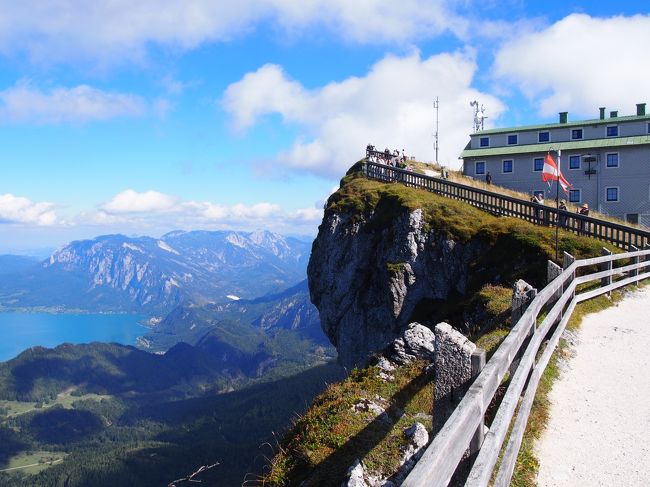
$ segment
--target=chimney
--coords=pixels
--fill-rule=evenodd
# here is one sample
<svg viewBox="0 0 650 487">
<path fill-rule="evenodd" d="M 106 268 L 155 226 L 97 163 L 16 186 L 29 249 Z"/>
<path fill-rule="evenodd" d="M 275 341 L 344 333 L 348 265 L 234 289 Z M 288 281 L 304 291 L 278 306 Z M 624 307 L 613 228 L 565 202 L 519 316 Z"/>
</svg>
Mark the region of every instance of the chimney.
<svg viewBox="0 0 650 487">
<path fill-rule="evenodd" d="M 610 111 L 610 118 L 616 118 L 618 115 L 618 111 Z"/>
<path fill-rule="evenodd" d="M 646 113 L 646 104 L 644 103 L 638 103 L 636 106 L 637 110 L 636 112 L 637 116 L 644 116 Z"/>
<path fill-rule="evenodd" d="M 604 120 L 605 118 L 605 112 L 606 108 L 605 107 L 601 107 L 599 108 L 600 114 L 600 120 Z"/>
<path fill-rule="evenodd" d="M 568 120 L 568 112 L 559 112 L 559 123 L 562 124 L 566 124 Z"/>
</svg>

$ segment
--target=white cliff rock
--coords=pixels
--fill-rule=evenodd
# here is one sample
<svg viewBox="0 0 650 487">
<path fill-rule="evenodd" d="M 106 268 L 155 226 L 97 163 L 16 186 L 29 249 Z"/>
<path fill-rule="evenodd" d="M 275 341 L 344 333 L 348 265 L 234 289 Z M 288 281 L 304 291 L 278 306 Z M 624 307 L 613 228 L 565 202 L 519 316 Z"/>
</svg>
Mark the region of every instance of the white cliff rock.
<svg viewBox="0 0 650 487">
<path fill-rule="evenodd" d="M 375 210 L 366 215 L 326 212 L 313 246 L 308 271 L 311 299 L 318 309 L 323 330 L 337 349 L 340 362 L 347 367 L 364 365 L 372 353 L 381 351 L 398 337 L 411 321 L 417 305 L 423 301 L 447 299 L 451 293 L 464 294 L 470 275 L 470 263 L 485 250 L 486 243 L 478 240 L 462 243 L 451 240 L 444 234 L 426 226 L 422 210 L 402 209 L 389 218 Z"/>
</svg>

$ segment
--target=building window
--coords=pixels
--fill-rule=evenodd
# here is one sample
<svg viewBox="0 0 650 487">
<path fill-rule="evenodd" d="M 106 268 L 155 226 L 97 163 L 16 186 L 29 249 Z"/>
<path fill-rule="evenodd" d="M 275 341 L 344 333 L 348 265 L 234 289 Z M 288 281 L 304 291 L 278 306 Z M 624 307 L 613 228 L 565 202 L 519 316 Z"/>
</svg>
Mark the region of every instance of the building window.
<svg viewBox="0 0 650 487">
<path fill-rule="evenodd" d="M 490 143 L 489 142 L 489 137 L 480 137 L 479 142 L 479 146 L 482 147 L 489 147 Z"/>
<path fill-rule="evenodd" d="M 606 201 L 609 202 L 615 202 L 619 201 L 619 188 L 617 187 L 607 187 L 606 190 Z"/>
<path fill-rule="evenodd" d="M 511 135 L 507 135 L 507 144 L 510 145 L 514 145 L 518 144 L 518 135 L 516 134 L 509 134 Z"/>
<path fill-rule="evenodd" d="M 475 163 L 475 174 L 477 175 L 481 175 L 485 174 L 485 161 L 478 161 L 476 162 Z"/>
<path fill-rule="evenodd" d="M 648 122 L 647 127 L 647 133 L 649 133 L 650 135 L 650 122 Z"/>
<path fill-rule="evenodd" d="M 548 142 L 550 141 L 550 133 L 549 131 L 545 131 L 543 132 L 539 132 L 538 135 L 538 141 L 539 143 Z"/>
<path fill-rule="evenodd" d="M 619 167 L 619 154 L 617 153 L 608 153 L 606 156 L 606 167 L 611 168 Z"/>
<path fill-rule="evenodd" d="M 569 156 L 569 169 L 580 169 L 580 156 L 578 155 L 571 155 L 573 156 Z"/>
<path fill-rule="evenodd" d="M 503 173 L 512 173 L 513 171 L 513 160 L 503 160 L 502 163 L 502 167 Z"/>
<path fill-rule="evenodd" d="M 576 140 L 583 139 L 583 129 L 573 129 L 571 132 L 571 138 L 572 140 Z"/>
<path fill-rule="evenodd" d="M 606 132 L 608 137 L 614 137 L 618 136 L 618 126 L 608 126 L 607 128 L 607 132 Z"/>
<path fill-rule="evenodd" d="M 581 200 L 581 190 L 579 189 L 573 189 L 569 190 L 569 202 L 575 203 L 579 203 Z"/>
<path fill-rule="evenodd" d="M 534 164 L 533 171 L 542 171 L 543 169 L 544 162 L 544 158 L 534 158 Z"/>
</svg>

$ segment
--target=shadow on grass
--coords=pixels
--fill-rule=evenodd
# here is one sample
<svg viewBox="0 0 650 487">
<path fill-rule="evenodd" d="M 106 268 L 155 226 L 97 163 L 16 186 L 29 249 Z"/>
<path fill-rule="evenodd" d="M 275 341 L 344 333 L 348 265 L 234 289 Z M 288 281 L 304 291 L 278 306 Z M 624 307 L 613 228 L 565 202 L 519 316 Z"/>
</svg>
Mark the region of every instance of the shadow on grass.
<svg viewBox="0 0 650 487">
<path fill-rule="evenodd" d="M 404 409 L 413 398 L 424 388 L 432 385 L 433 372 L 425 369 L 408 384 L 388 399 L 389 406 L 386 410 L 386 415 L 380 415 L 376 417 L 355 435 L 349 438 L 345 443 L 316 465 L 308 465 L 307 462 L 300 466 L 294 481 L 291 485 L 300 485 L 306 487 L 338 487 L 346 476 L 347 471 L 356 459 L 363 461 L 369 453 L 387 437 L 404 413 Z"/>
</svg>

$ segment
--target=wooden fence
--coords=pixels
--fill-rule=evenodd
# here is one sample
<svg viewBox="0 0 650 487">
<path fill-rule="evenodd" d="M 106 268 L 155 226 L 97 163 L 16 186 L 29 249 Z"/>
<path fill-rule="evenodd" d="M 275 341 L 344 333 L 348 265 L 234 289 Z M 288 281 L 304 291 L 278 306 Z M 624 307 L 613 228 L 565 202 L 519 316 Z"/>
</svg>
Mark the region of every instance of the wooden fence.
<svg viewBox="0 0 650 487">
<path fill-rule="evenodd" d="M 465 485 L 473 487 L 486 486 L 490 482 L 499 455 L 503 450 L 501 463 L 494 480 L 494 486 L 505 487 L 509 485 L 536 390 L 543 372 L 577 303 L 650 277 L 650 250 L 636 250 L 626 253 L 612 255 L 604 248 L 604 256 L 576 261 L 568 254 L 564 254 L 564 270 L 535 296 L 524 313 L 487 363 L 435 438 L 404 482 L 403 487 L 429 487 L 446 486 L 463 458 L 477 432 L 484 433 L 484 415 L 505 375 L 510 370 L 511 377 L 505 394 L 478 450 Z M 585 283 L 597 281 L 596 289 L 590 286 L 588 291 L 575 294 Z M 507 444 L 502 448 L 510 427 L 512 427 Z M 538 319 L 543 310 L 547 313 L 538 325 Z M 589 274 L 578 276 L 580 270 L 587 270 Z M 597 265 L 600 270 L 592 272 Z"/>
<path fill-rule="evenodd" d="M 462 201 L 498 216 L 516 217 L 539 225 L 554 226 L 558 221 L 565 230 L 606 241 L 626 250 L 632 246 L 643 248 L 650 243 L 650 231 L 574 213 L 485 190 L 440 178 L 411 172 L 397 167 L 366 160 L 363 165 L 366 177 L 383 182 L 400 182 L 410 187 L 423 189 L 449 198 Z"/>
</svg>

